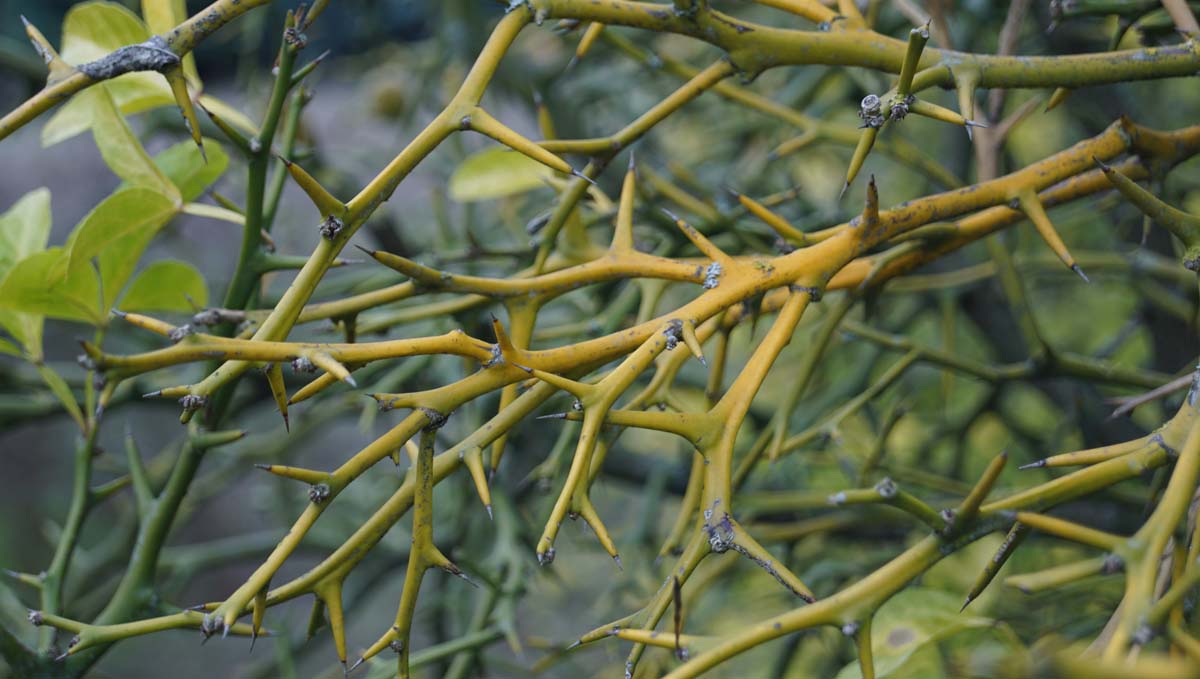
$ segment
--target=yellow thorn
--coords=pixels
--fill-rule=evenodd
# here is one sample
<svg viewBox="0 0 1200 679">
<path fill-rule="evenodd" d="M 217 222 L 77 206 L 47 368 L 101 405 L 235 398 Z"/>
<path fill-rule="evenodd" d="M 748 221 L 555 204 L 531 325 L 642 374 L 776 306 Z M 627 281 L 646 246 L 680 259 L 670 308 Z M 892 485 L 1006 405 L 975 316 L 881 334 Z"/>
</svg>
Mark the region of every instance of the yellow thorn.
<svg viewBox="0 0 1200 679">
<path fill-rule="evenodd" d="M 188 88 L 188 83 L 181 67 L 176 67 L 164 73 L 170 87 L 176 103 L 180 110 L 187 128 L 192 139 L 200 151 L 201 155 L 207 164 L 207 158 L 204 148 L 199 121 Z"/>
<path fill-rule="evenodd" d="M 269 386 L 285 425 L 285 429 L 290 431 L 288 412 L 288 399 L 282 371 L 282 364 L 278 363 L 272 363 L 266 370 L 266 376 Z"/>
<path fill-rule="evenodd" d="M 331 216 L 341 218 L 345 215 L 346 205 L 337 199 L 314 178 L 297 164 L 285 158 L 279 158 L 295 182 L 303 189 L 315 206 L 322 217 L 327 217 Z"/>
<path fill-rule="evenodd" d="M 515 132 L 493 117 L 483 109 L 476 107 L 470 115 L 463 118 L 461 122 L 462 129 L 472 129 L 485 135 L 521 154 L 526 156 L 555 170 L 567 174 L 576 174 L 573 168 L 561 158 Z"/>
<path fill-rule="evenodd" d="M 1029 218 L 1044 241 L 1066 266 L 1081 273 L 1075 260 L 1064 243 L 1047 215 L 1035 190 L 1030 187 L 1024 187 L 1019 190 L 1016 195 L 1021 211 Z"/>
</svg>

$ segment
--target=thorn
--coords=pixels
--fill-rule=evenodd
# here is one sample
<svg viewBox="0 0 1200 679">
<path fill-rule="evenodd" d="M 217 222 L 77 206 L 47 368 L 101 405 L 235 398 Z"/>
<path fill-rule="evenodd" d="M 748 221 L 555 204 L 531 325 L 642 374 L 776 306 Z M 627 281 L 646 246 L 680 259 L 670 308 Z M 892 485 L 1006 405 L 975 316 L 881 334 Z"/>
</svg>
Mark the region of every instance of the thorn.
<svg viewBox="0 0 1200 679">
<path fill-rule="evenodd" d="M 666 208 L 660 208 L 661 211 L 673 221 L 678 222 L 683 220 L 668 209 Z"/>
<path fill-rule="evenodd" d="M 111 310 L 112 315 L 122 319 L 126 318 L 127 313 L 115 308 Z"/>
<path fill-rule="evenodd" d="M 1097 163 L 1105 174 L 1108 174 L 1112 172 L 1112 168 L 1107 164 L 1094 155 L 1093 154 L 1092 158 L 1095 163 Z"/>
<path fill-rule="evenodd" d="M 493 509 L 491 504 L 484 505 L 489 517 L 489 520 L 494 520 Z"/>
<path fill-rule="evenodd" d="M 1091 283 L 1089 278 L 1078 264 L 1071 265 L 1071 269 L 1081 277 L 1086 283 Z"/>
<path fill-rule="evenodd" d="M 155 390 L 157 391 L 150 392 L 142 395 L 142 398 L 153 398 L 161 396 L 163 390 Z"/>
<path fill-rule="evenodd" d="M 52 660 L 55 662 L 63 662 L 70 654 L 69 650 L 57 656 Z"/>
<path fill-rule="evenodd" d="M 846 181 L 844 184 L 838 196 L 838 201 L 840 202 L 844 196 L 850 185 L 850 182 Z"/>
<path fill-rule="evenodd" d="M 223 639 L 227 638 L 230 629 L 230 625 L 226 622 L 223 626 L 222 633 L 222 637 Z"/>
<path fill-rule="evenodd" d="M 1025 470 L 1038 468 L 1045 467 L 1047 463 L 1045 459 L 1041 459 L 1018 467 L 1018 470 Z"/>
<path fill-rule="evenodd" d="M 355 247 L 365 253 L 369 256 L 373 258 L 378 251 L 368 249 L 361 246 L 362 245 L 355 244 Z"/>
<path fill-rule="evenodd" d="M 628 168 L 627 166 L 628 171 L 634 171 L 636 166 L 635 157 L 635 151 L 631 149 L 628 164 Z"/>
<path fill-rule="evenodd" d="M 565 420 L 568 416 L 568 412 L 563 412 L 559 413 L 553 413 L 539 416 L 535 419 L 543 420 L 556 419 L 561 419 Z"/>
<path fill-rule="evenodd" d="M 347 375 L 344 381 L 351 386 L 357 388 L 358 385 L 352 375 Z M 1085 279 L 1086 281 L 1086 276 Z M 285 418 L 286 420 L 286 415 Z"/>
<path fill-rule="evenodd" d="M 567 646 L 563 651 L 569 651 L 583 644 L 581 640 L 576 640 Z"/>
<path fill-rule="evenodd" d="M 345 660 L 344 659 L 341 663 L 343 667 L 343 677 L 347 677 L 349 673 L 349 670 Z"/>
<path fill-rule="evenodd" d="M 960 615 L 973 600 L 972 598 L 968 597 L 967 598 L 959 611 Z"/>
<path fill-rule="evenodd" d="M 365 662 L 365 658 L 360 656 L 353 664 L 349 667 L 348 672 L 352 672 Z"/>
<path fill-rule="evenodd" d="M 562 74 L 566 75 L 565 74 L 572 70 L 579 60 L 577 56 L 573 55 L 563 69 Z"/>
<path fill-rule="evenodd" d="M 252 653 L 253 652 L 258 635 L 257 629 L 252 629 L 251 634 L 251 638 L 248 653 Z"/>
<path fill-rule="evenodd" d="M 619 555 L 613 555 L 613 559 L 619 571 L 623 571 L 623 565 Z"/>
<path fill-rule="evenodd" d="M 598 186 L 596 181 L 585 175 L 578 170 L 572 169 L 571 174 L 576 177 L 584 180 L 593 186 Z"/>
</svg>

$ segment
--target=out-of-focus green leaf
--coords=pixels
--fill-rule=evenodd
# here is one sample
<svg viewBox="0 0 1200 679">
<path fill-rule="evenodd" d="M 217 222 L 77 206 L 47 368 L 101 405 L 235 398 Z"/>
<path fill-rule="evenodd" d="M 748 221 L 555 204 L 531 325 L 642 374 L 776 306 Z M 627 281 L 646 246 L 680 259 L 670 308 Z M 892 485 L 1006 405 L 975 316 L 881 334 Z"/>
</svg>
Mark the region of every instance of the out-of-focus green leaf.
<svg viewBox="0 0 1200 679">
<path fill-rule="evenodd" d="M 0 308 L 29 312 L 66 320 L 79 321 L 96 325 L 103 324 L 104 316 L 99 307 L 99 287 L 95 272 L 87 267 L 72 272 L 68 270 L 70 253 L 60 246 L 28 256 L 16 264 L 0 284 Z"/>
<path fill-rule="evenodd" d="M 62 46 L 59 54 L 68 64 L 77 65 L 98 59 L 120 47 L 145 41 L 151 35 L 137 16 L 120 4 L 109 2 L 87 2 L 72 7 L 64 20 Z M 169 86 L 159 73 L 139 72 L 126 74 L 106 82 L 104 86 L 111 94 L 119 110 L 127 115 L 174 103 Z M 92 108 L 79 95 L 64 104 L 46 124 L 41 133 L 43 146 L 49 146 L 65 140 L 92 127 Z"/>
<path fill-rule="evenodd" d="M 941 640 L 969 629 L 989 627 L 995 622 L 989 618 L 960 613 L 961 598 L 947 592 L 915 586 L 900 592 L 884 604 L 875 615 L 872 625 L 872 651 L 877 677 L 906 676 L 905 665 L 920 650 Z M 836 679 L 857 679 L 861 677 L 861 669 L 857 661 L 843 668 Z"/>
<path fill-rule="evenodd" d="M 191 140 L 183 141 L 168 148 L 154 157 L 154 162 L 178 189 L 184 202 L 190 202 L 196 199 L 223 174 L 228 167 L 229 158 L 218 142 L 210 138 L 204 138 L 203 142 L 207 158 L 206 162 L 199 149 Z"/>
<path fill-rule="evenodd" d="M 113 99 L 104 86 L 90 88 L 75 96 L 89 102 L 94 118 L 92 128 L 95 141 L 106 163 L 115 174 L 133 186 L 151 189 L 171 199 L 176 204 L 180 203 L 180 191 L 163 173 L 146 152 L 118 110 Z"/>
<path fill-rule="evenodd" d="M 182 209 L 183 213 L 195 216 L 218 220 L 241 225 L 244 225 L 245 220 L 244 216 L 236 212 L 220 206 L 197 203 L 186 203 Z"/>
<path fill-rule="evenodd" d="M 455 201 L 470 202 L 493 199 L 521 193 L 545 186 L 544 180 L 552 175 L 552 171 L 541 164 L 521 154 L 502 147 L 492 147 L 468 157 L 455 170 L 449 179 L 449 194 Z"/>
<path fill-rule="evenodd" d="M 20 357 L 23 355 L 20 347 L 10 341 L 0 338 L 0 353 Z"/>
<path fill-rule="evenodd" d="M 193 310 L 193 304 L 203 307 L 208 304 L 206 284 L 202 275 L 191 265 L 180 261 L 168 260 L 153 263 L 138 275 L 121 301 L 120 308 L 127 311 L 175 311 L 188 312 Z"/>
<path fill-rule="evenodd" d="M 51 224 L 50 191 L 41 187 L 25 195 L 0 217 L 0 282 L 4 279 L 17 262 L 46 248 Z M 43 315 L 0 309 L 0 324 L 36 361 L 41 358 Z M 14 353 L 5 349 L 0 349 L 7 353 Z M 19 348 L 15 353 L 21 354 Z"/>
<path fill-rule="evenodd" d="M 67 411 L 82 430 L 86 425 L 79 405 L 75 396 L 65 381 L 57 372 L 45 365 L 39 365 L 37 369 L 42 378 L 50 389 L 63 405 Z"/>
<path fill-rule="evenodd" d="M 199 104 L 233 126 L 240 131 L 251 136 L 255 136 L 259 133 L 258 125 L 238 109 L 217 98 L 207 94 L 201 94 L 197 99 Z"/>
<path fill-rule="evenodd" d="M 119 250 L 120 241 L 129 235 L 155 233 L 177 212 L 175 205 L 167 198 L 155 191 L 143 188 L 132 187 L 119 190 L 104 200 L 86 216 L 75 229 L 69 242 L 71 271 L 76 270 L 87 265 L 93 257 Z M 118 255 L 135 263 L 140 252 L 119 251 Z"/>
</svg>

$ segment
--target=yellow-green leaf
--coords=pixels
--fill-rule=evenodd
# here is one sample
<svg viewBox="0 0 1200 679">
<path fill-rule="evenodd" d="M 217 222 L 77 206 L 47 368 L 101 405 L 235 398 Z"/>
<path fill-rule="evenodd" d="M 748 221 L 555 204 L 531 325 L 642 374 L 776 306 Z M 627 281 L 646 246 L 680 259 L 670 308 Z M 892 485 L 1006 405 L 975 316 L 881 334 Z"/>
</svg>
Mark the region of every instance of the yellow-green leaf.
<svg viewBox="0 0 1200 679">
<path fill-rule="evenodd" d="M 61 247 L 55 247 L 26 257 L 17 263 L 0 284 L 0 308 L 22 311 L 51 317 L 100 325 L 104 320 L 104 315 L 99 308 L 99 289 L 96 274 L 90 267 L 71 272 L 68 268 L 69 253 Z"/>
<path fill-rule="evenodd" d="M 74 419 L 81 429 L 85 428 L 85 422 L 77 399 L 63 378 L 56 372 L 47 366 L 38 364 L 37 369 L 43 380 L 63 405 L 70 416 Z"/>
<path fill-rule="evenodd" d="M 105 199 L 81 221 L 68 242 L 71 251 L 70 270 L 74 271 L 89 265 L 92 258 L 116 250 L 122 259 L 132 259 L 135 265 L 142 252 L 125 251 L 119 242 L 127 236 L 148 233 L 152 236 L 175 215 L 176 209 L 174 204 L 160 193 L 145 188 L 131 187 L 124 188 Z"/>
<path fill-rule="evenodd" d="M 30 192 L 17 201 L 9 210 L 0 216 L 0 282 L 4 279 L 17 262 L 46 248 L 51 224 L 50 193 L 48 189 L 41 188 Z M 0 326 L 14 338 L 35 361 L 41 359 L 43 315 L 4 309 L 0 311 Z M 5 349 L 0 349 L 7 353 L 14 353 Z M 22 354 L 18 348 L 16 355 Z"/>
<path fill-rule="evenodd" d="M 44 249 L 47 245 L 51 222 L 50 190 L 43 188 L 39 188 L 24 195 L 4 213 L 0 215 L 0 279 L 18 261 L 29 255 Z"/>
<path fill-rule="evenodd" d="M 963 600 L 959 594 L 921 587 L 912 587 L 897 594 L 889 600 L 876 612 L 872 626 L 872 652 L 877 677 L 881 679 L 902 671 L 907 662 L 923 648 L 966 630 L 991 627 L 995 623 L 993 619 L 958 612 Z M 837 679 L 857 679 L 862 676 L 859 664 L 855 662 L 848 665 L 837 675 Z"/>
<path fill-rule="evenodd" d="M 241 111 L 221 100 L 208 94 L 201 94 L 197 100 L 200 105 L 207 109 L 245 134 L 251 136 L 257 136 L 259 130 L 257 124 Z"/>
<path fill-rule="evenodd" d="M 64 20 L 61 56 L 68 64 L 77 65 L 98 59 L 120 47 L 145 41 L 150 35 L 146 28 L 135 14 L 119 4 L 111 2 L 86 2 L 72 7 Z M 127 115 L 174 103 L 169 86 L 159 73 L 139 72 L 126 74 L 105 83 L 119 110 Z M 42 129 L 42 144 L 49 146 L 74 136 L 90 128 L 92 123 L 91 107 L 77 96 L 64 104 L 50 119 Z"/>
<path fill-rule="evenodd" d="M 455 170 L 449 180 L 449 194 L 456 201 L 469 202 L 493 199 L 523 193 L 546 185 L 544 180 L 552 176 L 552 171 L 543 165 L 521 154 L 502 147 L 492 147 L 466 158 Z"/>
<path fill-rule="evenodd" d="M 64 19 L 60 56 L 69 64 L 76 65 L 96 60 L 120 47 L 146 41 L 151 35 L 137 15 L 119 3 L 94 1 L 77 4 L 70 9 Z"/>
<path fill-rule="evenodd" d="M 196 306 L 205 307 L 208 303 L 207 286 L 201 273 L 188 263 L 172 260 L 154 262 L 138 275 L 121 301 L 120 308 L 126 311 L 170 311 L 191 312 Z"/>
<path fill-rule="evenodd" d="M 84 99 L 89 102 L 94 117 L 92 128 L 94 139 L 106 163 L 115 174 L 134 187 L 145 187 L 171 199 L 175 204 L 181 204 L 180 192 L 151 159 L 118 110 L 106 87 L 102 84 L 88 89 L 76 95 L 76 99 Z"/>
<path fill-rule="evenodd" d="M 160 170 L 178 189 L 184 202 L 194 201 L 226 171 L 230 160 L 218 141 L 205 137 L 203 141 L 207 161 L 198 148 L 190 139 L 176 144 L 163 151 L 154 157 L 154 162 Z"/>
</svg>

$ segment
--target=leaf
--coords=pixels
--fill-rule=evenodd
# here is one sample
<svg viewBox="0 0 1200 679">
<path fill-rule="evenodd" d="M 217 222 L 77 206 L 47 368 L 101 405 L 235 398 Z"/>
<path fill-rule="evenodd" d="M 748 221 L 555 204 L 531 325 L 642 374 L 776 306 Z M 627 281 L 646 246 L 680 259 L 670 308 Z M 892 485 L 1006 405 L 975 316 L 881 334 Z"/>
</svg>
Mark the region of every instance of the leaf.
<svg viewBox="0 0 1200 679">
<path fill-rule="evenodd" d="M 104 83 L 104 87 L 108 89 L 122 114 L 131 115 L 175 103 L 164 78 L 157 73 L 139 72 L 124 75 Z M 57 110 L 42 128 L 41 139 L 43 147 L 49 147 L 89 130 L 93 122 L 91 108 L 87 101 L 75 97 L 70 99 Z"/>
<path fill-rule="evenodd" d="M 546 185 L 544 180 L 552 177 L 552 171 L 540 163 L 504 147 L 492 147 L 467 157 L 455 170 L 449 179 L 449 194 L 455 201 L 470 202 L 493 199 L 523 193 Z"/>
<path fill-rule="evenodd" d="M 117 2 L 94 1 L 81 3 L 71 8 L 64 19 L 60 56 L 69 64 L 76 65 L 101 58 L 119 47 L 143 42 L 150 37 L 149 31 L 136 14 Z"/>
<path fill-rule="evenodd" d="M 50 191 L 41 187 L 25 195 L 0 217 L 0 281 L 2 281 L 19 260 L 46 248 L 51 224 Z M 8 310 L 0 310 L 0 324 L 24 349 L 34 360 L 40 360 L 41 355 L 43 319 L 41 315 Z M 15 353 L 5 348 L 0 348 L 5 353 Z M 22 355 L 18 348 L 14 355 Z"/>
<path fill-rule="evenodd" d="M 45 365 L 38 365 L 37 370 L 49 388 L 64 406 L 70 416 L 74 419 L 81 429 L 85 429 L 86 425 L 77 399 L 65 381 L 57 372 Z"/>
<path fill-rule="evenodd" d="M 4 213 L 0 217 L 0 279 L 18 261 L 31 254 L 45 249 L 48 239 L 51 223 L 50 191 L 45 188 L 39 188 L 24 195 Z"/>
<path fill-rule="evenodd" d="M 127 311 L 169 311 L 192 312 L 195 306 L 204 307 L 208 304 L 207 286 L 203 277 L 193 266 L 184 262 L 172 260 L 154 262 L 138 275 L 121 301 L 120 308 Z"/>
<path fill-rule="evenodd" d="M 944 591 L 920 587 L 913 587 L 900 592 L 885 603 L 875 615 L 872 625 L 872 650 L 877 678 L 882 678 L 904 671 L 906 663 L 919 651 L 941 640 L 967 630 L 990 627 L 995 623 L 992 619 L 957 612 L 962 603 L 961 597 Z M 861 669 L 857 661 L 846 666 L 837 674 L 837 679 L 856 679 L 861 677 Z"/>
<path fill-rule="evenodd" d="M 229 158 L 218 142 L 209 138 L 204 138 L 203 142 L 207 158 L 206 162 L 199 149 L 191 140 L 183 141 L 168 148 L 154 157 L 154 163 L 179 191 L 184 202 L 194 201 L 225 172 L 229 164 Z"/>
<path fill-rule="evenodd" d="M 180 203 L 180 192 L 151 159 L 118 110 L 106 86 L 102 84 L 89 88 L 75 96 L 89 102 L 93 116 L 92 131 L 97 146 L 107 165 L 119 177 L 133 186 L 149 188 L 169 198 L 176 203 Z"/>
<path fill-rule="evenodd" d="M 120 47 L 145 41 L 151 36 L 137 16 L 121 5 L 110 2 L 87 2 L 72 7 L 64 20 L 61 56 L 68 64 L 77 65 L 98 59 Z M 128 115 L 174 103 L 169 86 L 161 74 L 146 72 L 126 74 L 104 83 L 121 113 Z M 43 146 L 50 146 L 92 128 L 91 107 L 77 96 L 67 102 L 44 126 L 41 133 Z"/>
<path fill-rule="evenodd" d="M 182 212 L 190 215 L 228 222 L 240 225 L 244 225 L 245 219 L 243 215 L 239 213 L 220 206 L 197 203 L 187 203 L 182 207 Z"/>
<path fill-rule="evenodd" d="M 74 272 L 67 271 L 70 253 L 60 246 L 28 256 L 16 264 L 0 284 L 0 307 L 63 319 L 101 325 L 105 319 L 99 308 L 99 289 L 96 274 L 90 267 Z"/>
<path fill-rule="evenodd" d="M 91 259 L 106 251 L 111 251 L 121 239 L 129 235 L 147 232 L 154 233 L 177 213 L 176 207 L 163 195 L 145 188 L 132 187 L 119 190 L 104 200 L 83 219 L 73 232 L 68 242 L 70 253 L 69 269 L 73 271 L 88 265 Z M 140 253 L 122 252 L 123 257 L 136 260 Z"/>
<path fill-rule="evenodd" d="M 258 125 L 242 112 L 234 107 L 217 98 L 207 94 L 201 94 L 197 100 L 199 104 L 239 130 L 249 136 L 257 136 L 259 132 Z"/>
</svg>

